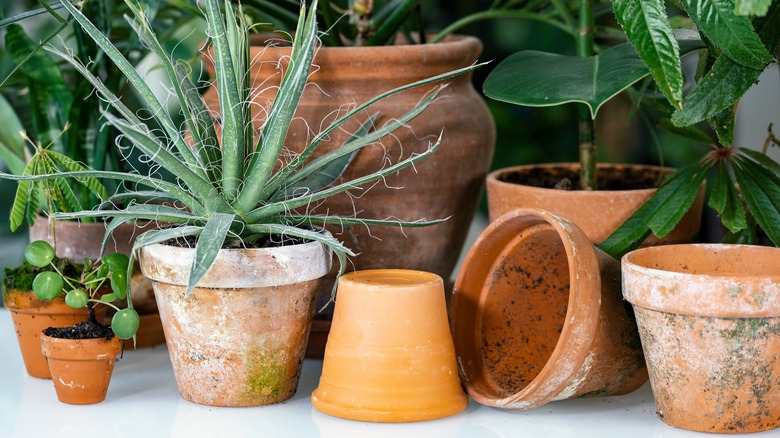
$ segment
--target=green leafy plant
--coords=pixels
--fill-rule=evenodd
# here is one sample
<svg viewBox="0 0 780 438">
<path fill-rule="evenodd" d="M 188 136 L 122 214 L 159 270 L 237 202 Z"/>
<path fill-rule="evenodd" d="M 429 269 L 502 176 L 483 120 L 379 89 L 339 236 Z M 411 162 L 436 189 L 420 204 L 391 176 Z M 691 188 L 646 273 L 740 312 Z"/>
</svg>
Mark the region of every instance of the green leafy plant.
<svg viewBox="0 0 780 438">
<path fill-rule="evenodd" d="M 127 298 L 127 274 L 131 267 L 127 256 L 119 253 L 108 254 L 95 264 L 86 258 L 83 265 L 73 265 L 79 277 L 68 276 L 65 269 L 58 268 L 59 262 L 55 257 L 54 249 L 48 242 L 40 240 L 31 242 L 25 249 L 24 254 L 26 261 L 35 267 L 51 269 L 37 274 L 32 282 L 32 290 L 40 300 L 52 300 L 63 295 L 67 305 L 73 308 L 88 308 L 88 322 L 96 325 L 100 324 L 96 318 L 95 305 L 101 304 L 116 309 L 111 324 L 111 328 L 115 335 L 122 339 L 129 339 L 134 336 L 138 328 L 140 320 L 138 313 L 132 308 L 121 309 L 114 305 L 113 301 Z M 111 292 L 105 292 L 110 285 Z"/>
<path fill-rule="evenodd" d="M 738 101 L 757 81 L 760 75 L 773 60 L 780 41 L 780 1 L 715 0 L 698 2 L 683 0 L 674 3 L 697 28 L 707 47 L 700 54 L 695 86 L 683 96 L 683 78 L 680 58 L 682 51 L 673 38 L 673 21 L 667 14 L 663 1 L 613 0 L 615 15 L 636 51 L 650 71 L 657 87 L 673 111 L 671 117 L 661 121 L 677 131 L 708 139 L 708 135 L 695 124 L 708 123 L 717 134 L 717 139 L 712 138 L 713 150 L 696 162 L 682 168 L 670 175 L 657 193 L 602 245 L 605 250 L 615 253 L 622 253 L 638 245 L 651 231 L 660 236 L 668 233 L 690 207 L 700 184 L 709 173 L 714 173 L 714 182 L 708 203 L 719 215 L 722 223 L 729 231 L 726 242 L 757 243 L 759 227 L 774 245 L 780 245 L 780 165 L 766 155 L 766 147 L 760 152 L 741 147 L 732 146 Z"/>
<path fill-rule="evenodd" d="M 119 117 L 105 111 L 103 115 L 124 137 L 158 166 L 176 176 L 175 184 L 154 175 L 89 170 L 34 176 L 1 175 L 6 178 L 27 181 L 67 177 L 100 177 L 130 182 L 137 188 L 109 197 L 109 203 L 124 202 L 124 207 L 53 214 L 54 218 L 112 217 L 106 235 L 120 224 L 133 220 L 150 220 L 168 223 L 168 228 L 148 231 L 136 239 L 133 254 L 144 246 L 187 237 L 197 238 L 194 260 L 189 277 L 188 291 L 192 290 L 214 261 L 220 248 L 249 245 L 273 235 L 320 242 L 331 248 L 340 261 L 340 274 L 346 267 L 346 257 L 353 253 L 335 238 L 319 231 L 326 223 L 403 226 L 421 226 L 437 223 L 441 220 L 411 222 L 306 214 L 307 207 L 330 196 L 379 180 L 433 154 L 440 142 L 433 144 L 424 152 L 408 157 L 371 174 L 344 183 L 338 178 L 360 150 L 394 131 L 425 110 L 442 90 L 438 87 L 405 115 L 374 128 L 372 116 L 340 147 L 312 159 L 313 153 L 324 138 L 379 100 L 411 88 L 433 83 L 469 71 L 473 66 L 440 75 L 389 91 L 358 105 L 317 134 L 303 151 L 289 158 L 290 151 L 284 150 L 284 141 L 309 74 L 316 43 L 316 15 L 302 7 L 289 64 L 262 130 L 256 135 L 251 126 L 248 74 L 249 63 L 247 27 L 241 7 L 234 9 L 228 1 L 221 10 L 218 0 L 206 0 L 205 5 L 208 28 L 213 48 L 221 113 L 219 119 L 220 135 L 184 64 L 175 62 L 163 49 L 141 8 L 132 0 L 127 0 L 135 19 L 133 25 L 139 36 L 160 58 L 186 121 L 186 130 L 176 125 L 143 79 L 110 41 L 69 1 L 61 0 L 66 9 L 118 67 L 143 99 L 161 129 L 158 136 L 77 59 L 54 49 L 49 50 L 71 63 L 115 109 Z"/>
</svg>

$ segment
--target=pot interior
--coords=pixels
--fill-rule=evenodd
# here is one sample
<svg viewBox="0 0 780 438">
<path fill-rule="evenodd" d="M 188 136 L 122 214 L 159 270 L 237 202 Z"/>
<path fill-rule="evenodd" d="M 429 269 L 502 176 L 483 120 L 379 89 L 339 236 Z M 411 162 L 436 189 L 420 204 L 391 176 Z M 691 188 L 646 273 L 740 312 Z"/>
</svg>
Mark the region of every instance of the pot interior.
<svg viewBox="0 0 780 438">
<path fill-rule="evenodd" d="M 559 234 L 548 222 L 536 224 L 517 233 L 507 246 L 504 242 L 498 242 L 504 247 L 486 270 L 480 300 L 482 304 L 477 316 L 478 343 L 476 347 L 481 365 L 481 382 L 476 382 L 483 392 L 497 398 L 506 398 L 521 391 L 533 381 L 548 362 L 557 344 L 565 322 L 569 299 L 570 278 L 566 250 Z"/>
<path fill-rule="evenodd" d="M 642 267 L 687 274 L 718 276 L 780 276 L 780 259 L 775 248 L 754 246 L 710 244 L 712 245 L 675 245 L 663 246 L 641 249 L 625 256 L 629 262 Z"/>
</svg>

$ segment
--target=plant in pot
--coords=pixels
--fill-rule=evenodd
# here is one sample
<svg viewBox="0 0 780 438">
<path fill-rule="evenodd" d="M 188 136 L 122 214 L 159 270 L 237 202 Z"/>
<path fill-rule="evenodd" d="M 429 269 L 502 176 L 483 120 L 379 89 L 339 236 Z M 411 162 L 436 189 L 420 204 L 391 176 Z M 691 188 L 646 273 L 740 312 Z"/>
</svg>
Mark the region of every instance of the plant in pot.
<svg viewBox="0 0 780 438">
<path fill-rule="evenodd" d="M 113 217 L 107 232 L 130 220 L 166 221 L 167 227 L 146 232 L 135 240 L 134 251 L 140 251 L 141 270 L 152 279 L 181 396 L 197 403 L 224 406 L 260 405 L 286 400 L 295 393 L 314 308 L 314 294 L 319 279 L 330 270 L 331 252 L 339 259 L 342 273 L 351 250 L 322 229 L 323 224 L 390 225 L 409 227 L 434 224 L 442 221 L 409 221 L 318 215 L 298 211 L 329 197 L 386 178 L 432 154 L 438 147 L 438 142 L 422 152 L 358 178 L 341 183 L 337 178 L 361 149 L 390 134 L 425 110 L 438 96 L 437 89 L 401 116 L 380 126 L 373 126 L 373 116 L 358 127 L 341 147 L 309 161 L 319 143 L 373 103 L 404 91 L 456 76 L 475 68 L 471 66 L 393 89 L 360 104 L 316 135 L 301 154 L 286 151 L 284 141 L 311 69 L 316 39 L 316 16 L 302 8 L 289 65 L 263 128 L 257 135 L 252 127 L 247 73 L 250 66 L 247 29 L 242 12 L 226 2 L 222 11 L 218 0 L 205 1 L 206 18 L 215 58 L 221 111 L 215 123 L 188 74 L 187 64 L 175 63 L 161 47 L 143 11 L 130 1 L 137 33 L 160 58 L 185 116 L 188 130 L 179 129 L 135 69 L 77 7 L 63 0 L 64 7 L 115 63 L 138 92 L 161 127 L 161 139 L 75 58 L 55 51 L 80 71 L 120 116 L 104 113 L 104 117 L 150 160 L 178 177 L 176 183 L 169 183 L 152 174 L 84 171 L 25 177 L 3 175 L 21 181 L 63 177 L 97 176 L 131 182 L 139 188 L 128 192 L 126 207 L 53 214 L 54 218 Z"/>
<path fill-rule="evenodd" d="M 467 235 L 493 155 L 495 132 L 492 117 L 481 97 L 472 86 L 470 73 L 451 79 L 441 98 L 431 104 L 426 112 L 378 143 L 363 149 L 342 176 L 341 182 L 378 170 L 385 161 L 395 163 L 410 153 L 421 153 L 427 150 L 429 141 L 444 130 L 445 136 L 435 158 L 419 164 L 389 177 L 359 197 L 340 194 L 325 201 L 314 211 L 351 216 L 356 210 L 369 217 L 386 217 L 396 215 L 403 220 L 450 217 L 448 221 L 423 229 L 406 229 L 357 225 L 327 227 L 336 237 L 350 243 L 356 255 L 347 270 L 390 268 L 421 270 L 438 274 L 448 282 Z M 320 1 L 316 8 L 323 46 L 317 50 L 313 63 L 318 66 L 311 79 L 318 86 L 305 88 L 298 112 L 300 117 L 293 121 L 287 136 L 287 148 L 299 152 L 304 150 L 313 131 L 332 122 L 356 105 L 384 91 L 475 63 L 483 48 L 476 37 L 452 35 L 435 43 L 417 28 L 419 0 L 393 2 L 377 1 L 372 2 Z M 254 60 L 251 79 L 254 121 L 256 129 L 263 124 L 290 55 L 289 36 L 281 33 L 254 37 L 250 55 Z M 241 1 L 245 11 L 253 16 L 256 23 L 274 23 L 278 28 L 293 33 L 299 1 Z M 370 113 L 379 112 L 378 123 L 400 117 L 432 90 L 430 85 L 373 104 Z M 366 118 L 367 114 L 355 119 L 323 140 L 316 156 L 339 147 Z M 315 323 L 318 342 L 312 339 L 310 353 L 321 357 L 330 316 L 330 309 L 317 315 Z M 320 287 L 320 303 L 327 301 L 336 276 L 335 262 L 334 268 Z M 204 94 L 211 110 L 219 108 L 217 87 Z M 206 66 L 213 73 L 214 66 L 205 55 Z"/>
<path fill-rule="evenodd" d="M 96 265 L 86 258 L 83 265 L 76 265 L 65 259 L 57 258 L 53 247 L 47 241 L 33 241 L 24 250 L 26 264 L 16 269 L 7 270 L 3 290 L 3 300 L 11 311 L 23 356 L 29 373 L 35 377 L 52 377 L 58 398 L 62 403 L 77 404 L 97 403 L 104 400 L 116 356 L 121 350 L 121 339 L 131 339 L 137 331 L 140 319 L 129 300 L 127 289 L 128 256 L 118 253 L 107 254 Z M 116 309 L 110 326 L 103 325 L 95 307 L 99 304 Z M 119 309 L 111 303 L 117 299 L 127 299 L 130 307 Z M 55 318 L 57 314 L 66 315 L 60 319 Z M 46 366 L 46 374 L 39 368 Z M 64 307 L 72 309 L 69 313 Z"/>
</svg>

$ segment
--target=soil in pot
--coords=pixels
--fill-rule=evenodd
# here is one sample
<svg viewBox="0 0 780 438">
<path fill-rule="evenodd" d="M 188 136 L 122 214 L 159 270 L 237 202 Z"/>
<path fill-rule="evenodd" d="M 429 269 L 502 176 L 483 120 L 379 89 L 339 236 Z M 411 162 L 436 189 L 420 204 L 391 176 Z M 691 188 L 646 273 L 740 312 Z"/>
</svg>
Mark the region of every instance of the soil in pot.
<svg viewBox="0 0 780 438">
<path fill-rule="evenodd" d="M 45 356 L 51 373 L 58 399 L 62 403 L 82 405 L 98 403 L 105 400 L 116 357 L 121 352 L 122 341 L 112 333 L 110 327 L 89 320 L 69 327 L 44 329 L 41 341 L 40 349 Z"/>
</svg>

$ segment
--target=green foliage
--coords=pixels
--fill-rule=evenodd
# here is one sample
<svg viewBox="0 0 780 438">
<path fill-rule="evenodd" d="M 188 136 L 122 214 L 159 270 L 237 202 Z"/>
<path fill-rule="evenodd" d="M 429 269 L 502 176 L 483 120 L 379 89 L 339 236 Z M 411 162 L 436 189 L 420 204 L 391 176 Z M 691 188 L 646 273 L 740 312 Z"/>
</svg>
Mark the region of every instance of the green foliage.
<svg viewBox="0 0 780 438">
<path fill-rule="evenodd" d="M 322 140 L 377 101 L 405 90 L 450 78 L 474 68 L 468 67 L 391 90 L 358 105 L 317 134 L 300 155 L 281 161 L 285 137 L 296 110 L 310 71 L 317 36 L 316 15 L 302 7 L 287 69 L 261 132 L 256 137 L 251 129 L 249 91 L 247 81 L 249 64 L 247 51 L 248 29 L 242 9 L 225 2 L 221 11 L 218 0 L 205 1 L 206 20 L 213 47 L 221 112 L 221 130 L 214 129 L 214 122 L 203 117 L 205 106 L 200 96 L 191 91 L 207 84 L 189 85 L 174 59 L 163 50 L 144 11 L 132 0 L 128 1 L 138 36 L 159 56 L 184 116 L 187 126 L 179 127 L 132 65 L 98 28 L 76 7 L 67 0 L 60 0 L 68 12 L 120 70 L 145 103 L 161 130 L 158 134 L 124 105 L 101 80 L 72 55 L 48 49 L 67 61 L 91 83 L 118 115 L 106 112 L 102 115 L 132 144 L 158 166 L 176 176 L 176 183 L 168 183 L 154 175 L 84 170 L 34 176 L 3 176 L 23 183 L 69 177 L 78 178 L 97 177 L 131 182 L 137 186 L 122 195 L 125 207 L 56 213 L 54 218 L 112 217 L 108 231 L 129 220 L 167 221 L 169 228 L 147 231 L 135 241 L 134 254 L 143 246 L 183 237 L 198 237 L 187 291 L 191 291 L 209 268 L 221 247 L 248 243 L 271 234 L 323 243 L 335 253 L 343 271 L 351 251 L 336 239 L 319 231 L 324 223 L 420 226 L 441 222 L 405 222 L 389 220 L 307 215 L 296 211 L 333 195 L 382 179 L 432 154 L 438 146 L 438 142 L 422 153 L 413 155 L 373 173 L 348 181 L 336 180 L 354 153 L 390 134 L 422 112 L 438 95 L 440 88 L 402 116 L 381 126 L 361 127 L 344 145 L 313 160 L 308 160 Z M 173 200 L 170 204 L 149 203 L 150 198 Z M 198 142 L 188 146 L 189 132 Z M 125 293 L 120 290 L 114 290 L 118 297 Z"/>
<path fill-rule="evenodd" d="M 32 265 L 47 269 L 37 273 L 32 281 L 32 290 L 39 299 L 52 300 L 64 294 L 66 305 L 75 308 L 88 308 L 90 320 L 95 321 L 94 304 L 103 304 L 118 310 L 112 320 L 112 326 L 116 335 L 122 339 L 132 338 L 136 333 L 140 319 L 136 311 L 132 308 L 129 300 L 130 307 L 123 309 L 118 308 L 111 302 L 118 297 L 123 299 L 126 295 L 127 275 L 133 271 L 127 256 L 115 253 L 107 255 L 102 262 L 94 265 L 87 259 L 83 265 L 68 264 L 71 268 L 66 271 L 54 256 L 54 250 L 47 241 L 33 241 L 25 248 L 25 259 Z M 108 281 L 113 292 L 100 296 Z M 6 272 L 7 276 L 13 276 L 18 274 Z"/>
</svg>

